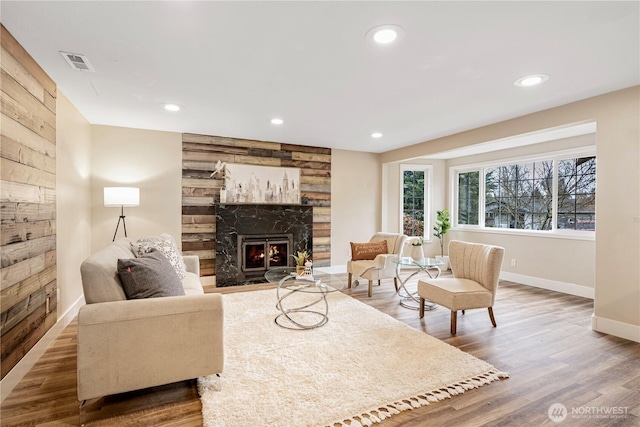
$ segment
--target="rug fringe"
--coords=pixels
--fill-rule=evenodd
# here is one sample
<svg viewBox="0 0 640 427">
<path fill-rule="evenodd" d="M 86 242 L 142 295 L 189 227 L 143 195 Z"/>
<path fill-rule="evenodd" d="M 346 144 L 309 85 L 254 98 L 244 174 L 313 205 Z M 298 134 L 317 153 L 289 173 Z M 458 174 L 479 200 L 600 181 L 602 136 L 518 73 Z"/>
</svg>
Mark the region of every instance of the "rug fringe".
<svg viewBox="0 0 640 427">
<path fill-rule="evenodd" d="M 414 409 L 461 394 L 468 390 L 474 389 L 501 379 L 509 378 L 509 373 L 496 370 L 491 370 L 463 381 L 448 385 L 440 389 L 434 390 L 392 403 L 334 423 L 329 426 L 350 427 L 369 427 L 403 411 Z"/>
</svg>

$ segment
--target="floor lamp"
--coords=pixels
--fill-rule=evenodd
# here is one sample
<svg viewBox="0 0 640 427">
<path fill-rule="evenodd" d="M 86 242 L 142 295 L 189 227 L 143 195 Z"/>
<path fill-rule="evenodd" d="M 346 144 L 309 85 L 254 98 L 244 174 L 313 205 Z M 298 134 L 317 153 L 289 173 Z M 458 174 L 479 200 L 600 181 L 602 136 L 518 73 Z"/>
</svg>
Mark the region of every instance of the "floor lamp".
<svg viewBox="0 0 640 427">
<path fill-rule="evenodd" d="M 104 187 L 104 207 L 120 207 L 121 211 L 112 241 L 116 241 L 115 240 L 120 223 L 122 221 L 125 237 L 127 237 L 126 222 L 125 223 L 124 206 L 131 207 L 139 206 L 139 188 L 131 187 Z"/>
</svg>

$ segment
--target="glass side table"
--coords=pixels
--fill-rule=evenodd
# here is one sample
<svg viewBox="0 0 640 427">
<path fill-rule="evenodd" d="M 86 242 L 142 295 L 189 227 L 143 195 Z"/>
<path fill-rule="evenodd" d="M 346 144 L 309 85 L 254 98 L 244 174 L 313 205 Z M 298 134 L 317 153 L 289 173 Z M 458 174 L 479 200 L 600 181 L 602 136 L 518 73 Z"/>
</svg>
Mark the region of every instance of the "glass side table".
<svg viewBox="0 0 640 427">
<path fill-rule="evenodd" d="M 281 313 L 275 319 L 275 323 L 284 328 L 299 330 L 319 328 L 328 322 L 328 303 L 326 299 L 327 294 L 341 290 L 345 284 L 341 279 L 333 275 L 317 271 L 312 272 L 317 283 L 305 282 L 296 279 L 296 267 L 279 267 L 267 271 L 264 278 L 271 283 L 277 283 L 277 302 L 276 307 Z"/>
<path fill-rule="evenodd" d="M 417 292 L 417 286 L 415 291 L 409 291 L 406 286 L 410 280 L 417 275 L 422 273 L 426 274 L 431 278 L 437 278 L 441 273 L 440 266 L 445 265 L 445 262 L 434 258 L 427 258 L 415 259 L 411 257 L 401 257 L 393 261 L 397 265 L 396 270 L 396 276 L 400 285 L 397 292 L 400 299 L 400 305 L 406 308 L 418 310 L 420 298 Z M 417 269 L 403 280 L 400 275 L 402 267 L 409 267 Z M 430 311 L 438 307 L 435 303 L 425 300 L 425 310 Z"/>
</svg>

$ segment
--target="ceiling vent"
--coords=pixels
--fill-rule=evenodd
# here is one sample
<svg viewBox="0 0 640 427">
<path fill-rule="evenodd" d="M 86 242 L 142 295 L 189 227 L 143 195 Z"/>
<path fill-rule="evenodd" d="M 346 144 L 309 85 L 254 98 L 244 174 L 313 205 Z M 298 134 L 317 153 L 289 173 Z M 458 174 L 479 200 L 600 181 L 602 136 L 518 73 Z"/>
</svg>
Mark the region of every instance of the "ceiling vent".
<svg viewBox="0 0 640 427">
<path fill-rule="evenodd" d="M 95 72 L 95 70 L 86 56 L 80 54 L 64 52 L 61 51 L 60 53 L 72 69 L 82 71 Z"/>
</svg>

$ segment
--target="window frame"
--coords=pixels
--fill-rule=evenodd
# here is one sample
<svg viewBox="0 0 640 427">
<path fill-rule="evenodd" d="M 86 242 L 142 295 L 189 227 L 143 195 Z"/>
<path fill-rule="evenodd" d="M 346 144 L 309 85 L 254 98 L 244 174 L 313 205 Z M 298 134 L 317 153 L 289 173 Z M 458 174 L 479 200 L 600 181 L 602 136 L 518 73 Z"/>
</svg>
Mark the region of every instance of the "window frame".
<svg viewBox="0 0 640 427">
<path fill-rule="evenodd" d="M 404 232 L 404 172 L 409 171 L 422 171 L 425 173 L 424 182 L 424 198 L 423 202 L 424 206 L 424 236 L 407 236 L 410 237 L 421 237 L 426 241 L 431 241 L 432 213 L 432 182 L 433 166 L 431 165 L 402 163 L 404 164 L 400 164 L 399 189 L 400 200 L 399 207 L 399 228 L 400 232 Z"/>
<path fill-rule="evenodd" d="M 597 162 L 596 150 L 595 146 L 571 149 L 542 153 L 534 155 L 511 157 L 478 163 L 459 165 L 449 167 L 449 184 L 450 192 L 449 196 L 452 222 L 452 230 L 467 231 L 486 233 L 521 235 L 527 235 L 539 237 L 560 238 L 579 240 L 595 240 L 595 231 L 589 230 L 557 229 L 558 205 L 558 161 L 584 157 L 595 157 Z M 543 161 L 554 161 L 553 180 L 552 229 L 548 230 L 517 229 L 490 227 L 485 226 L 486 169 L 532 162 L 540 162 Z M 458 224 L 458 177 L 460 173 L 474 172 L 479 171 L 478 225 Z M 598 171 L 596 166 L 596 189 Z"/>
</svg>

